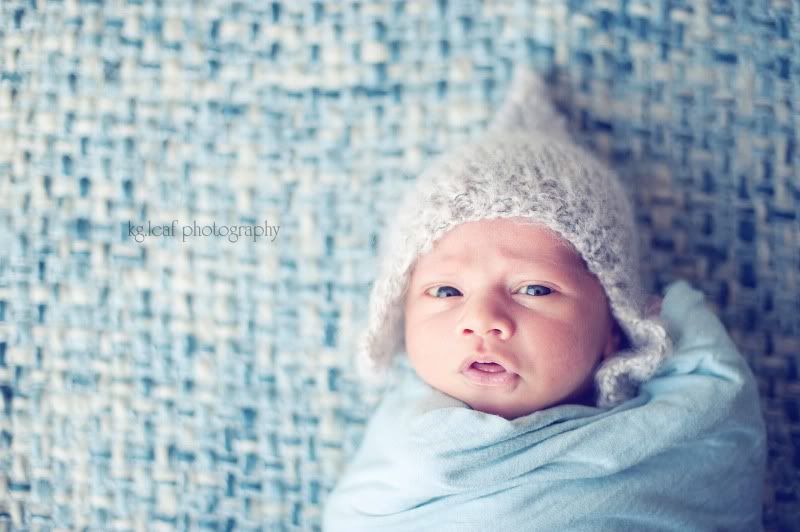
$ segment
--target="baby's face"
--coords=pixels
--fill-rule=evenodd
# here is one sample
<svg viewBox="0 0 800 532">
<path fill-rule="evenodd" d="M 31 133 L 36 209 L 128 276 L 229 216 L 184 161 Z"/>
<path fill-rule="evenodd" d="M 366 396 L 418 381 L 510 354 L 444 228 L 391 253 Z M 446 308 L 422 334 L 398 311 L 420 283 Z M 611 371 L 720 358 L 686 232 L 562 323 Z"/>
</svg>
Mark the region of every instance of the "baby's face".
<svg viewBox="0 0 800 532">
<path fill-rule="evenodd" d="M 557 234 L 542 225 L 524 225 L 512 218 L 476 221 L 457 226 L 442 237 L 428 254 L 420 257 L 413 270 L 405 303 L 405 343 L 411 364 L 421 379 L 433 387 L 464 402 L 474 409 L 512 419 L 558 404 L 571 403 L 590 404 L 594 371 L 602 360 L 615 354 L 619 340 L 602 286 L 570 244 L 562 244 Z M 475 358 L 481 362 L 494 361 L 498 364 L 471 365 Z"/>
</svg>

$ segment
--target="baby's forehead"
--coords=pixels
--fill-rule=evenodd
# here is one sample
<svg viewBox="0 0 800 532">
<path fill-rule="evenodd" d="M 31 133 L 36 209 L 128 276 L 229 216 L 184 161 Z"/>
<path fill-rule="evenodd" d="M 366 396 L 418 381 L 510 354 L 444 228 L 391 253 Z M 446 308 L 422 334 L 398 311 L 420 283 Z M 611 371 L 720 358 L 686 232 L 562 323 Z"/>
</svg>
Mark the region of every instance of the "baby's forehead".
<svg viewBox="0 0 800 532">
<path fill-rule="evenodd" d="M 528 255 L 512 256 L 500 254 L 494 259 L 505 264 L 522 267 L 534 265 L 539 265 L 584 272 L 589 272 L 586 263 L 581 256 L 568 249 L 564 253 L 541 255 Z M 472 262 L 471 258 L 463 254 L 437 254 L 433 252 L 417 260 L 417 264 L 423 263 L 427 270 L 450 270 L 457 267 L 466 266 Z"/>
<path fill-rule="evenodd" d="M 552 265 L 585 269 L 586 263 L 573 244 L 554 231 L 539 224 L 508 224 L 491 226 L 482 221 L 470 227 L 466 226 L 449 232 L 433 244 L 432 248 L 421 257 L 429 266 L 448 265 L 466 262 L 475 257 L 480 257 L 490 252 L 500 260 L 507 262 L 546 262 Z M 475 238 L 476 233 L 480 238 Z"/>
<path fill-rule="evenodd" d="M 542 268 L 549 271 L 568 271 L 581 277 L 591 274 L 585 261 L 569 242 L 565 241 L 555 242 L 544 251 L 540 246 L 527 248 L 523 245 L 512 248 L 495 247 L 490 257 L 486 250 L 468 245 L 447 249 L 434 249 L 417 259 L 414 269 L 415 273 L 423 270 L 431 274 L 439 272 L 453 273 L 479 264 L 491 259 L 494 264 L 498 264 L 510 270 L 518 269 L 522 270 Z"/>
</svg>

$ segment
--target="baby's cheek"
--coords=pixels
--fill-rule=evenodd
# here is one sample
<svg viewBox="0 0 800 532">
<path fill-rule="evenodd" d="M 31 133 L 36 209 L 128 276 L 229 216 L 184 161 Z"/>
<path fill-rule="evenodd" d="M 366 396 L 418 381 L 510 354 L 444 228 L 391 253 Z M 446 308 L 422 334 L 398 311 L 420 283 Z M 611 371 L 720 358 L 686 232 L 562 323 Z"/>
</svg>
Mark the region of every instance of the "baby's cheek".
<svg viewBox="0 0 800 532">
<path fill-rule="evenodd" d="M 568 376 L 582 374 L 585 369 L 597 355 L 594 346 L 582 332 L 565 330 L 554 335 L 547 340 L 541 342 L 538 351 L 541 355 L 534 362 L 534 366 L 544 367 L 547 372 L 563 377 Z"/>
<path fill-rule="evenodd" d="M 586 330 L 585 325 L 581 325 L 579 320 L 575 322 L 568 322 L 560 320 L 550 320 L 546 322 L 537 323 L 532 327 L 528 329 L 529 342 L 534 346 L 536 351 L 542 352 L 544 356 L 550 356 L 558 358 L 569 358 L 585 344 Z"/>
<path fill-rule="evenodd" d="M 406 349 L 411 362 L 416 369 L 434 368 L 437 362 L 437 351 L 439 351 L 435 337 L 423 328 L 410 333 L 406 335 Z"/>
</svg>

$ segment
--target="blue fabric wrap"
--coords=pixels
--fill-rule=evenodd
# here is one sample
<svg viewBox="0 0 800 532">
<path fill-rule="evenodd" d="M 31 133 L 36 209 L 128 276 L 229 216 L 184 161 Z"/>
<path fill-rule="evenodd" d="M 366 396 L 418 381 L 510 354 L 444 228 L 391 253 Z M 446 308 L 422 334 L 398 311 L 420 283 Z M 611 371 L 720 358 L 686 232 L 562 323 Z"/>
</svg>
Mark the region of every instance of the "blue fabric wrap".
<svg viewBox="0 0 800 532">
<path fill-rule="evenodd" d="M 451 531 L 522 530 L 756 531 L 761 529 L 762 493 L 766 463 L 766 433 L 753 374 L 702 293 L 680 279 L 666 287 L 661 312 L 676 349 L 652 379 L 642 385 L 638 396 L 612 409 L 563 404 L 512 420 L 473 410 L 464 403 L 435 390 L 408 371 L 384 396 L 370 421 L 361 446 L 326 503 L 323 520 L 323 531 L 447 530 Z"/>
</svg>

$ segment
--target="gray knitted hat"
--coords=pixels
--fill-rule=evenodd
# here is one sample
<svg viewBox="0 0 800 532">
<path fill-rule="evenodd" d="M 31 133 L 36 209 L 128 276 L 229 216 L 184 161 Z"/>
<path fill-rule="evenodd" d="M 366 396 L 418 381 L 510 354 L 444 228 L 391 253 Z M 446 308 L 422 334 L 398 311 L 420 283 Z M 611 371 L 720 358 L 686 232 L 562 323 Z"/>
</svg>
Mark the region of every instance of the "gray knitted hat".
<svg viewBox="0 0 800 532">
<path fill-rule="evenodd" d="M 617 176 L 606 166 L 571 140 L 564 121 L 551 104 L 544 81 L 526 66 L 516 70 L 508 96 L 485 133 L 478 140 L 438 157 L 418 178 L 401 203 L 382 250 L 382 263 L 370 296 L 368 326 L 360 342 L 357 362 L 360 375 L 378 383 L 388 374 L 395 352 L 404 351 L 404 303 L 411 272 L 417 258 L 431 250 L 435 242 L 458 224 L 484 219 L 522 217 L 549 227 L 573 245 L 603 286 L 613 315 L 628 340 L 623 350 L 603 362 L 594 375 L 596 405 L 609 408 L 636 395 L 639 384 L 650 378 L 672 347 L 661 319 L 645 315 L 645 296 L 640 281 L 638 243 L 632 208 Z"/>
</svg>

